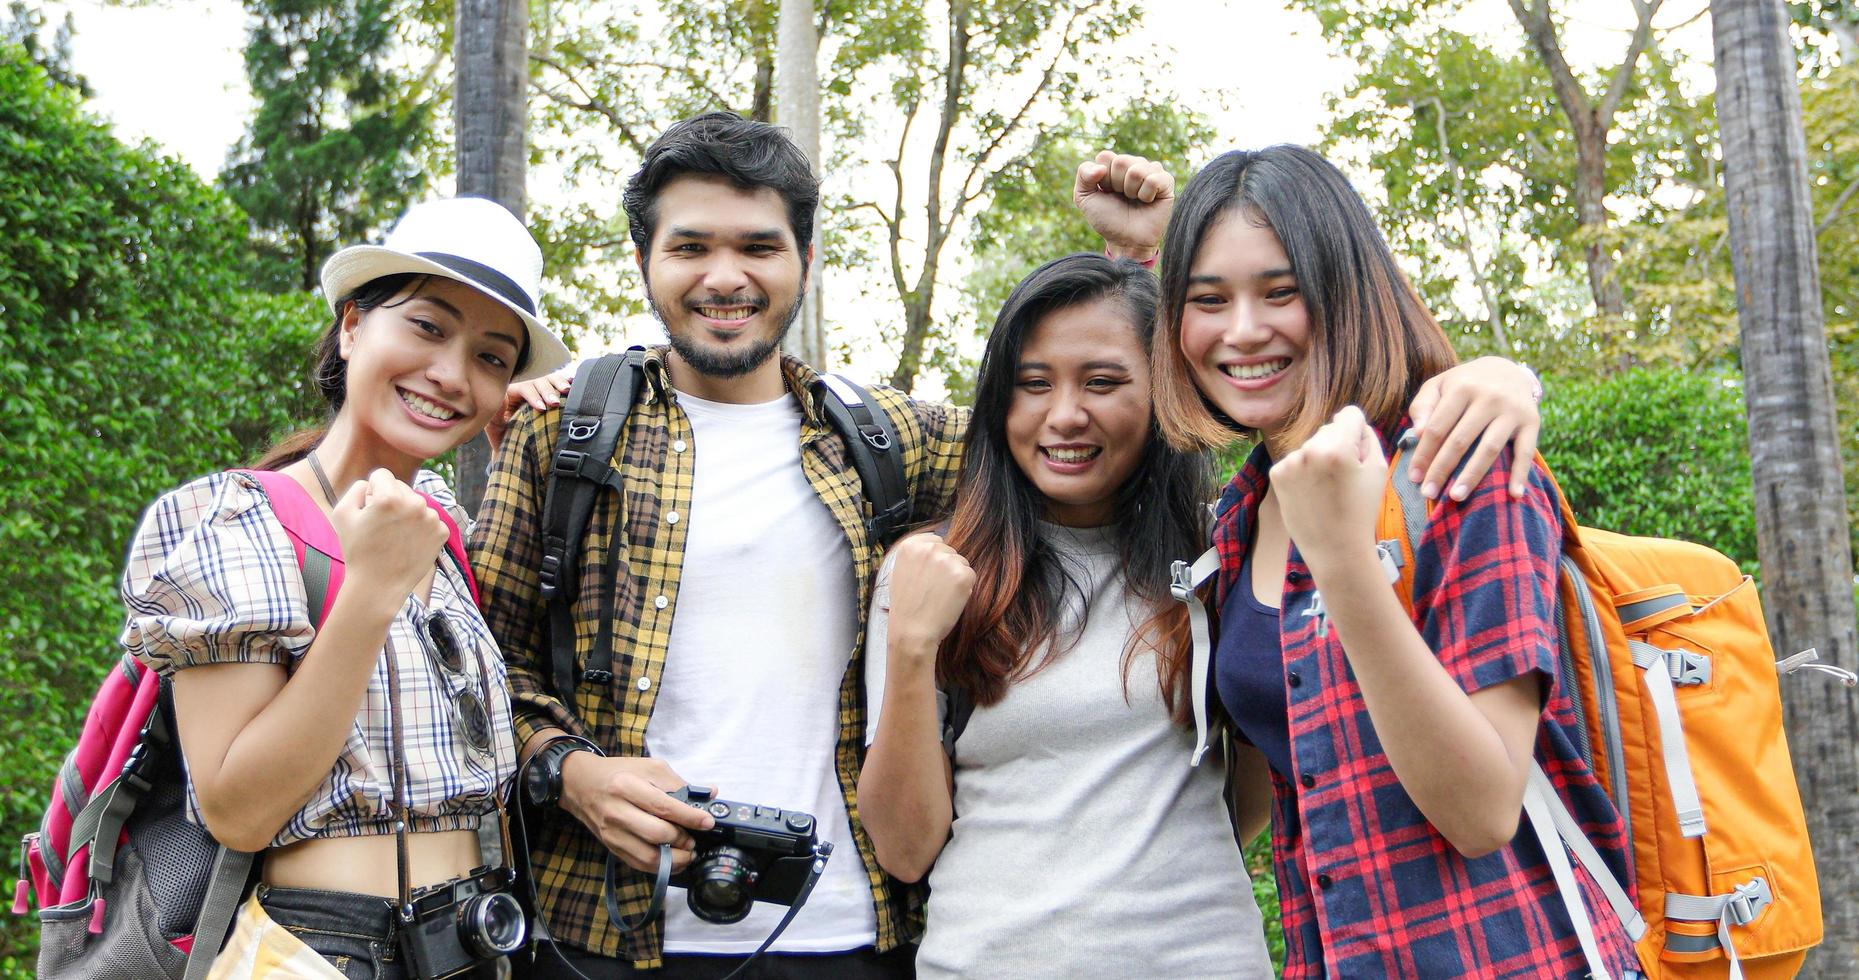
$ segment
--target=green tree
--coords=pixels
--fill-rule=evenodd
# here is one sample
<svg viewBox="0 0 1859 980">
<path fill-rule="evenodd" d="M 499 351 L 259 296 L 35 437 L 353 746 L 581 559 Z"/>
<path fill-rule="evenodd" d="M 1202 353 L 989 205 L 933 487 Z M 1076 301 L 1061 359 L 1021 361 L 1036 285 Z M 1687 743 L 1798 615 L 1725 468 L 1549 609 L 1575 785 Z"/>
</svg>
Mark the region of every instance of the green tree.
<svg viewBox="0 0 1859 980">
<path fill-rule="evenodd" d="M 75 71 L 72 59 L 72 42 L 75 32 L 74 17 L 68 11 L 53 31 L 48 42 L 44 35 L 47 23 L 44 11 L 21 0 L 9 0 L 6 13 L 0 20 L 0 44 L 22 47 L 29 58 L 40 66 L 54 82 L 76 89 L 86 98 L 92 93 L 86 79 Z"/>
<path fill-rule="evenodd" d="M 946 390 L 958 401 L 968 400 L 977 368 L 962 341 L 986 336 L 1013 286 L 1044 261 L 1074 252 L 1103 250 L 1103 243 L 1081 218 L 1069 194 L 1075 168 L 1103 148 L 1140 155 L 1161 163 L 1175 176 L 1178 191 L 1191 179 L 1194 165 L 1204 161 L 1215 134 L 1205 116 L 1173 103 L 1141 101 L 1122 104 L 1101 118 L 1093 118 L 1077 107 L 1026 152 L 1010 161 L 995 180 L 988 206 L 976 214 L 967 242 L 972 259 L 958 308 L 945 315 L 926 352 L 925 365 L 942 373 Z"/>
<path fill-rule="evenodd" d="M 1578 114 L 1603 130 L 1604 166 L 1598 175 L 1565 105 L 1588 96 L 1576 69 L 1563 62 L 1555 73 L 1520 33 L 1514 45 L 1490 41 L 1455 28 L 1465 0 L 1439 0 L 1381 8 L 1330 0 L 1294 0 L 1317 15 L 1326 35 L 1361 68 L 1333 105 L 1338 115 L 1326 129 L 1325 149 L 1378 175 L 1382 223 L 1398 253 L 1408 257 L 1420 292 L 1468 353 L 1505 353 L 1551 369 L 1610 369 L 1643 361 L 1720 356 L 1723 321 L 1694 321 L 1696 298 L 1647 274 L 1649 251 L 1664 270 L 1689 251 L 1710 254 L 1709 232 L 1673 218 L 1716 186 L 1715 135 L 1708 102 L 1688 94 L 1677 81 L 1688 63 L 1650 41 L 1608 72 L 1604 93 Z M 1594 317 L 1600 286 L 1621 296 L 1619 315 Z M 1600 179 L 1609 205 L 1597 218 L 1590 185 Z M 1532 17 L 1545 12 L 1539 3 L 1523 9 Z"/>
<path fill-rule="evenodd" d="M 201 182 L 186 165 L 147 146 L 124 146 L 81 108 L 77 91 L 57 84 L 17 46 L 0 45 L 0 372 L 9 415 L 0 442 L 0 567 L 0 742 L 9 748 L 0 759 L 0 840 L 15 840 L 31 829 L 47 798 L 55 766 L 78 734 L 83 707 L 114 654 L 123 614 L 116 593 L 124 545 L 147 501 L 188 478 L 246 460 L 281 430 L 316 411 L 304 386 L 309 369 L 306 353 L 326 313 L 312 297 L 259 295 L 243 288 L 243 217 L 224 195 Z M 0 976 L 29 977 L 36 934 L 22 917 L 0 932 Z"/>
<path fill-rule="evenodd" d="M 322 263 L 339 245 L 366 240 L 393 220 L 428 184 L 419 160 L 428 150 L 433 98 L 413 75 L 393 67 L 404 30 L 420 31 L 421 20 L 403 17 L 395 0 L 246 0 L 250 27 L 244 54 L 248 84 L 260 103 L 221 175 L 221 184 L 248 216 L 258 257 L 254 274 L 267 289 L 316 289 Z"/>
<path fill-rule="evenodd" d="M 1033 5 L 995 0 L 946 0 L 928 5 L 904 0 L 817 4 L 823 144 L 829 191 L 821 219 L 827 266 L 879 272 L 897 312 L 886 337 L 900 351 L 890 382 L 907 389 L 943 342 L 946 253 L 990 202 L 998 180 L 1069 121 L 1071 110 L 1093 98 L 1096 82 L 1128 66 L 1108 53 L 1108 44 L 1137 23 L 1133 11 L 1098 0 Z M 543 152 L 555 152 L 570 182 L 615 189 L 665 121 L 715 107 L 761 117 L 779 12 L 775 0 L 666 0 L 662 4 L 556 10 L 539 25 L 534 48 Z M 579 244 L 576 252 L 550 255 L 597 274 L 578 276 L 570 289 L 582 314 L 621 316 L 641 308 L 622 223 L 608 208 L 574 218 L 544 210 L 540 222 Z"/>
</svg>

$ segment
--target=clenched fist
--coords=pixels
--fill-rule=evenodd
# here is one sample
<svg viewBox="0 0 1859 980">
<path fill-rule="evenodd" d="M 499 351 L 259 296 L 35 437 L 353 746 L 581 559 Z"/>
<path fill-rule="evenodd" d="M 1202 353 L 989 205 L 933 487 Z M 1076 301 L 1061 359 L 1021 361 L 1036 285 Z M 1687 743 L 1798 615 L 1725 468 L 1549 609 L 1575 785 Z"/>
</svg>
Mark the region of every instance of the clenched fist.
<svg viewBox="0 0 1859 980">
<path fill-rule="evenodd" d="M 1137 156 L 1105 150 L 1078 166 L 1072 199 L 1094 231 L 1104 239 L 1112 255 L 1145 261 L 1157 254 L 1174 202 L 1174 178 L 1158 163 Z"/>
<path fill-rule="evenodd" d="M 887 641 L 892 650 L 933 658 L 942 640 L 953 630 L 968 602 L 975 583 L 975 573 L 965 558 L 935 534 L 919 534 L 901 541 L 893 550 L 895 558 L 890 581 L 890 605 Z"/>
<path fill-rule="evenodd" d="M 1289 535 L 1306 560 L 1314 564 L 1329 559 L 1352 557 L 1352 553 L 1374 551 L 1376 527 L 1388 474 L 1388 463 L 1377 435 L 1358 406 L 1346 406 L 1303 445 L 1273 465 L 1270 477 Z"/>
<path fill-rule="evenodd" d="M 375 469 L 367 478 L 352 485 L 334 505 L 331 521 L 341 544 L 346 571 L 345 590 L 361 590 L 366 594 L 379 594 L 401 599 L 418 589 L 433 569 L 448 536 L 445 525 L 422 496 L 385 469 Z"/>
</svg>

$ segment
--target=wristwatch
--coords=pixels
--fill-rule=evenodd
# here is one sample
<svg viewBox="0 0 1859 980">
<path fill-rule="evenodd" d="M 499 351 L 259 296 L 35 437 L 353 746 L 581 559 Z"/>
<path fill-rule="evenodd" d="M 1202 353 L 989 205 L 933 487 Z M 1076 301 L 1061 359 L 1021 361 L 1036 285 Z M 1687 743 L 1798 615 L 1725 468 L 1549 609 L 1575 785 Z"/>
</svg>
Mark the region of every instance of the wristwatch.
<svg viewBox="0 0 1859 980">
<path fill-rule="evenodd" d="M 532 755 L 526 765 L 523 781 L 525 797 L 533 806 L 553 806 L 559 802 L 562 788 L 562 768 L 565 758 L 571 753 L 585 751 L 601 754 L 591 742 L 574 735 L 564 735 L 551 739 Z"/>
</svg>

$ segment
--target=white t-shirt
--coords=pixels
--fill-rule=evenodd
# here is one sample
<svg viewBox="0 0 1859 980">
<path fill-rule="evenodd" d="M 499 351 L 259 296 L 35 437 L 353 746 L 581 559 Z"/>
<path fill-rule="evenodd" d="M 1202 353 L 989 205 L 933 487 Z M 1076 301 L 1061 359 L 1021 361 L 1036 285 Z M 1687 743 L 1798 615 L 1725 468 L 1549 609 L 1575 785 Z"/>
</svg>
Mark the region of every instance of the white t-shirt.
<svg viewBox="0 0 1859 980">
<path fill-rule="evenodd" d="M 715 786 L 721 798 L 813 813 L 821 837 L 835 846 L 826 870 L 805 906 L 772 949 L 789 952 L 840 952 L 875 943 L 876 922 L 870 883 L 853 838 L 834 762 L 839 732 L 839 694 L 857 631 L 857 589 L 849 545 L 840 526 L 806 480 L 800 453 L 801 406 L 791 397 L 750 405 L 716 403 L 679 392 L 676 397 L 691 422 L 695 469 L 680 584 L 658 697 L 646 731 L 646 749 L 691 783 Z M 704 922 L 689 910 L 684 889 L 674 887 L 666 897 L 666 952 L 743 955 L 755 951 L 788 909 L 758 901 L 745 919 L 725 926 Z"/>
</svg>

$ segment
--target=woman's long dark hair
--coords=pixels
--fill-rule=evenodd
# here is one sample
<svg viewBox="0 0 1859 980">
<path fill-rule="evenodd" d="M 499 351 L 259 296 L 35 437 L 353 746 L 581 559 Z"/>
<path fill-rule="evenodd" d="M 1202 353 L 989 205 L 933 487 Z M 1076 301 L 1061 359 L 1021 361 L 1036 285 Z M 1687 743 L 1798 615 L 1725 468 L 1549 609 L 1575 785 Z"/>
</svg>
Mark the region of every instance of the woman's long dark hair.
<svg viewBox="0 0 1859 980">
<path fill-rule="evenodd" d="M 1022 350 L 1030 331 L 1052 312 L 1106 299 L 1119 301 L 1143 350 L 1152 359 L 1157 287 L 1152 275 L 1134 263 L 1083 252 L 1048 262 L 1022 280 L 1007 299 L 990 334 L 976 386 L 974 421 L 968 429 L 956 500 L 944 539 L 969 561 L 976 574 L 973 598 L 939 652 L 936 677 L 942 686 L 957 685 L 983 706 L 998 703 L 1011 683 L 1045 667 L 1068 646 L 1058 637 L 1061 600 L 1067 588 L 1077 588 L 1037 531 L 1045 500 L 1013 458 L 1005 433 Z M 1152 419 L 1140 464 L 1116 496 L 1113 529 L 1126 586 L 1156 611 L 1136 632 L 1125 652 L 1124 668 L 1141 648 L 1156 652 L 1162 697 L 1176 720 L 1184 719 L 1191 708 L 1185 690 L 1190 646 L 1186 611 L 1169 593 L 1171 562 L 1200 553 L 1211 468 L 1203 454 L 1175 451 L 1161 436 Z"/>
<path fill-rule="evenodd" d="M 321 423 L 291 433 L 270 446 L 250 468 L 258 470 L 279 470 L 307 456 L 326 436 L 328 428 L 345 403 L 347 361 L 341 356 L 340 339 L 342 322 L 351 306 L 360 314 L 382 307 L 390 308 L 411 301 L 431 277 L 417 272 L 380 277 L 363 284 L 334 304 L 336 311 L 329 326 L 312 351 L 312 382 L 327 404 L 325 419 Z M 526 334 L 513 371 L 521 373 L 530 353 Z"/>
</svg>

